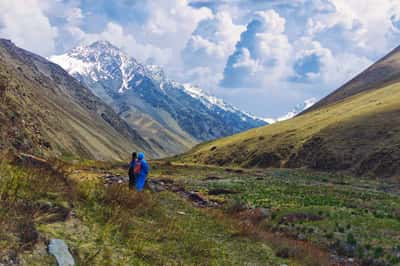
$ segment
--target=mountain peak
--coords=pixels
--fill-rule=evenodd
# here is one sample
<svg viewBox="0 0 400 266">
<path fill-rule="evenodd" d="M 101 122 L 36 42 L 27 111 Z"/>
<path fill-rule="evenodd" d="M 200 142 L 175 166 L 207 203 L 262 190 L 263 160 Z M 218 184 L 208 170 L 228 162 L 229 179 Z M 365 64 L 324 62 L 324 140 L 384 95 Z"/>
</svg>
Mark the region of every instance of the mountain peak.
<svg viewBox="0 0 400 266">
<path fill-rule="evenodd" d="M 66 54 L 71 57 L 78 58 L 84 61 L 97 61 L 102 60 L 107 57 L 120 57 L 124 56 L 127 57 L 123 51 L 119 48 L 113 44 L 107 41 L 103 40 L 99 40 L 89 44 L 84 44 L 74 48 Z"/>
<path fill-rule="evenodd" d="M 98 40 L 94 42 L 89 45 L 90 47 L 97 48 L 114 48 L 118 49 L 115 45 L 106 40 Z"/>
</svg>

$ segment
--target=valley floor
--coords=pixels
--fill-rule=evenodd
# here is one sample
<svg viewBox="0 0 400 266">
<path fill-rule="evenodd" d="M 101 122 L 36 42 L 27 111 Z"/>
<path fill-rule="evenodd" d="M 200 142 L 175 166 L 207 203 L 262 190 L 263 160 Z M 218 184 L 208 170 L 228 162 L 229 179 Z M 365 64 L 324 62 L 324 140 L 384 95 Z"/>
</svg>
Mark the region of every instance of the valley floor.
<svg viewBox="0 0 400 266">
<path fill-rule="evenodd" d="M 88 162 L 69 164 L 56 161 L 52 162 L 23 160 L 14 160 L 0 165 L 0 265 L 54 265 L 54 260 L 46 251 L 48 239 L 59 238 L 66 241 L 78 265 L 336 265 L 395 265 L 400 263 L 400 180 L 371 180 L 300 170 L 275 169 L 263 170 L 248 170 L 178 164 L 159 161 L 151 163 L 150 189 L 140 194 L 129 190 L 123 181 L 126 174 L 126 165 L 109 163 Z"/>
</svg>

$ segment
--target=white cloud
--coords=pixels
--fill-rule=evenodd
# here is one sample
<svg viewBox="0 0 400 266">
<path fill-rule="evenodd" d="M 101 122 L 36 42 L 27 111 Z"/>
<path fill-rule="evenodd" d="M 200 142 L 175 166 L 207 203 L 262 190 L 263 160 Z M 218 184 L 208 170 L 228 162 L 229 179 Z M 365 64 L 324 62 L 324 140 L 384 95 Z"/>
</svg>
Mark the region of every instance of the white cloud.
<svg viewBox="0 0 400 266">
<path fill-rule="evenodd" d="M 235 51 L 229 58 L 224 71 L 224 77 L 221 83 L 224 87 L 248 87 L 267 88 L 291 75 L 291 61 L 292 47 L 287 37 L 284 33 L 285 29 L 285 19 L 273 10 L 256 12 L 252 20 L 248 23 L 246 31 L 242 34 Z"/>
<path fill-rule="evenodd" d="M 234 24 L 232 17 L 229 12 L 223 11 L 217 13 L 211 18 L 203 20 L 199 23 L 187 42 L 186 45 L 181 54 L 184 61 L 185 72 L 188 72 L 187 78 L 188 83 L 193 77 L 198 77 L 202 80 L 196 79 L 191 81 L 198 84 L 202 83 L 206 84 L 206 88 L 210 89 L 217 86 L 218 82 L 221 77 L 227 58 L 233 53 L 236 43 L 240 40 L 240 35 L 246 28 L 245 26 Z M 200 73 L 193 75 L 196 71 L 200 71 Z M 206 73 L 210 74 L 207 77 Z"/>
<path fill-rule="evenodd" d="M 400 17 L 400 2 L 397 0 L 366 0 L 362 1 L 356 0 L 330 0 L 331 4 L 334 8 L 332 12 L 316 14 L 309 19 L 308 26 L 308 33 L 312 35 L 337 27 L 343 28 L 343 31 L 338 33 L 343 35 L 350 43 L 350 45 L 361 48 L 365 51 L 388 50 L 391 46 L 389 35 L 393 34 L 392 17 Z"/>
<path fill-rule="evenodd" d="M 48 18 L 45 13 L 47 6 L 46 1 L 32 0 L 2 0 L 0 3 L 0 37 L 5 38 L 9 38 L 19 46 L 37 53 L 44 55 L 50 55 L 54 52 L 55 44 L 55 39 L 57 36 L 57 28 L 51 25 Z"/>
<path fill-rule="evenodd" d="M 200 22 L 196 30 L 192 35 L 187 43 L 187 47 L 190 47 L 193 52 L 203 50 L 203 56 L 211 56 L 226 59 L 228 55 L 232 53 L 236 44 L 240 37 L 241 32 L 245 31 L 245 27 L 241 25 L 235 25 L 232 20 L 232 18 L 228 12 L 220 12 L 211 18 Z"/>
<path fill-rule="evenodd" d="M 323 80 L 326 85 L 330 87 L 334 86 L 336 87 L 341 85 L 345 82 L 352 78 L 373 63 L 371 60 L 364 56 L 358 56 L 354 54 L 348 53 L 339 53 L 334 55 L 330 54 L 324 59 L 322 72 Z"/>
<path fill-rule="evenodd" d="M 65 13 L 65 17 L 69 25 L 79 25 L 81 24 L 84 17 L 84 16 L 81 9 L 77 7 L 73 7 L 68 9 L 67 9 Z"/>
<path fill-rule="evenodd" d="M 285 22 L 286 24 L 285 18 L 281 17 L 276 11 L 272 10 L 267 10 L 269 11 L 261 11 L 255 12 L 255 15 L 256 19 L 263 21 L 264 31 L 273 34 L 280 34 L 284 32 L 285 30 Z"/>
<path fill-rule="evenodd" d="M 199 9 L 193 8 L 189 6 L 187 0 L 173 0 L 169 1 L 149 1 L 149 16 L 147 24 L 144 27 L 146 31 L 150 34 L 150 39 L 162 41 L 164 45 L 168 45 L 182 49 L 188 39 L 200 21 L 212 17 L 212 13 L 210 9 L 204 7 Z"/>
<path fill-rule="evenodd" d="M 234 69 L 238 69 L 242 68 L 246 69 L 248 74 L 249 74 L 249 78 L 254 78 L 255 75 L 260 72 L 264 70 L 262 65 L 260 61 L 256 59 L 256 60 L 252 59 L 250 53 L 249 49 L 245 48 L 241 48 L 239 55 L 236 61 L 237 62 L 234 62 L 232 66 Z"/>
</svg>

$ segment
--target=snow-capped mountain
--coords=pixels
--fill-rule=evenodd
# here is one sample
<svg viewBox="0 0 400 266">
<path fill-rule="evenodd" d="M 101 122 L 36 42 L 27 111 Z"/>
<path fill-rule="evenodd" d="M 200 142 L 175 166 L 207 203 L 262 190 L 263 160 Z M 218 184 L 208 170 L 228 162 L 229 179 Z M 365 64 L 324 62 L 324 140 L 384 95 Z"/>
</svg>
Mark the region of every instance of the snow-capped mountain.
<svg viewBox="0 0 400 266">
<path fill-rule="evenodd" d="M 304 102 L 295 106 L 291 111 L 284 115 L 280 117 L 276 118 L 266 118 L 263 120 L 269 124 L 270 124 L 290 119 L 294 117 L 312 106 L 317 102 L 317 99 L 315 98 L 311 98 L 304 101 Z"/>
<path fill-rule="evenodd" d="M 92 44 L 77 47 L 65 54 L 51 57 L 50 60 L 60 65 L 76 78 L 87 86 L 98 96 L 113 107 L 123 118 L 137 130 L 162 153 L 168 155 L 181 152 L 199 142 L 226 136 L 266 124 L 266 122 L 251 115 L 241 111 L 236 108 L 190 84 L 182 84 L 168 79 L 161 68 L 157 66 L 142 64 L 119 49 L 106 41 L 98 41 Z"/>
</svg>

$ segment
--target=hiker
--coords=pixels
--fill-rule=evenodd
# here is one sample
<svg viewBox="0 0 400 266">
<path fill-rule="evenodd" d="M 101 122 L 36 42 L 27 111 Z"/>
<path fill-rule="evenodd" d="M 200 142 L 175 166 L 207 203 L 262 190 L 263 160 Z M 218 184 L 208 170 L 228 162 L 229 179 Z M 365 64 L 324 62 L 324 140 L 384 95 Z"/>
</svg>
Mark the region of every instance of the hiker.
<svg viewBox="0 0 400 266">
<path fill-rule="evenodd" d="M 144 158 L 144 153 L 142 152 L 140 152 L 135 163 L 134 172 L 136 183 L 136 190 L 140 192 L 141 191 L 142 191 L 145 185 L 147 177 L 149 172 L 149 168 L 147 163 L 145 159 Z"/>
<path fill-rule="evenodd" d="M 129 189 L 134 189 L 136 185 L 136 181 L 134 173 L 135 166 L 137 158 L 137 154 L 138 153 L 134 152 L 132 154 L 132 158 L 129 167 L 128 176 L 129 174 Z"/>
</svg>

